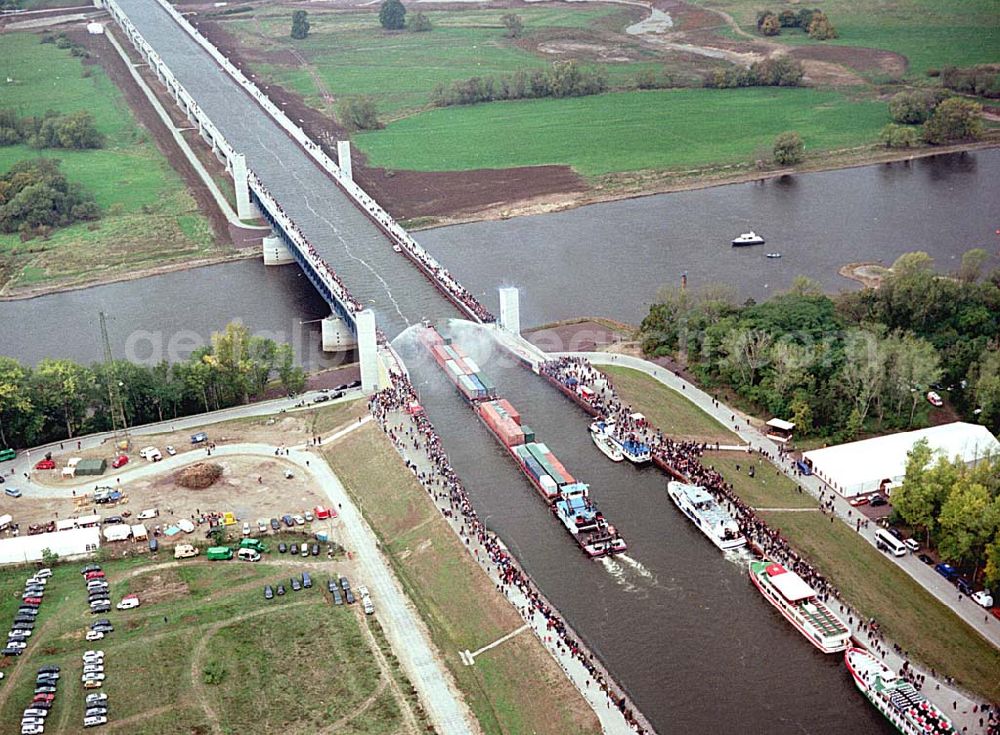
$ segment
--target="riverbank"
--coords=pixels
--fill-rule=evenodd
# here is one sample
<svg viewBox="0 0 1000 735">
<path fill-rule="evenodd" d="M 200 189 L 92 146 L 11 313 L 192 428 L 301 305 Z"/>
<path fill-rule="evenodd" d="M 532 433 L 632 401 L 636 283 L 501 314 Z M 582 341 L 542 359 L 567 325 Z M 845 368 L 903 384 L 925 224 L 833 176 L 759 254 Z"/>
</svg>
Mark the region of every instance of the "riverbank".
<svg viewBox="0 0 1000 735">
<path fill-rule="evenodd" d="M 520 201 L 502 203 L 472 211 L 422 217 L 401 223 L 412 231 L 422 231 L 453 225 L 502 220 L 571 210 L 590 205 L 740 184 L 767 181 L 783 177 L 910 161 L 942 155 L 1000 148 L 1000 133 L 994 131 L 989 140 L 929 148 L 894 150 L 873 146 L 816 154 L 794 167 L 761 171 L 749 163 L 689 170 L 681 172 L 653 171 L 610 175 L 596 179 L 594 184 L 585 190 L 544 194 Z"/>
</svg>

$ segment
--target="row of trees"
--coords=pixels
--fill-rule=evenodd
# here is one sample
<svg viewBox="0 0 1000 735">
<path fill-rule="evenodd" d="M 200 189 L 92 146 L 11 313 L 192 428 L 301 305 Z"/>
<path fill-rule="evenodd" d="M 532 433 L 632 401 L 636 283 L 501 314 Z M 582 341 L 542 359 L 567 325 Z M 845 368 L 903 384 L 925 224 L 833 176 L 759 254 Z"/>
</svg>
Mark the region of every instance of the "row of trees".
<svg viewBox="0 0 1000 735">
<path fill-rule="evenodd" d="M 804 76 L 804 70 L 801 62 L 786 55 L 779 55 L 755 62 L 747 68 L 734 66 L 724 69 L 718 69 L 705 78 L 705 87 L 730 88 L 760 86 L 775 86 L 790 87 L 799 86 Z"/>
<path fill-rule="evenodd" d="M 956 92 L 991 98 L 1000 98 L 1000 64 L 984 64 L 966 68 L 946 67 L 941 71 L 941 79 L 943 86 Z"/>
<path fill-rule="evenodd" d="M 90 193 L 84 191 L 79 184 L 69 182 L 59 168 L 60 162 L 56 159 L 39 158 L 18 162 L 6 173 L 0 176 L 0 233 L 20 232 L 25 239 L 38 235 L 44 235 L 53 227 L 65 226 L 80 221 L 97 220 L 100 216 L 100 210 Z"/>
<path fill-rule="evenodd" d="M 14 145 L 24 143 L 33 148 L 93 149 L 104 147 L 104 135 L 97 130 L 92 113 L 86 111 L 80 111 L 68 114 L 63 114 L 50 110 L 40 117 L 31 116 L 19 117 L 14 109 L 0 109 L 0 146 Z"/>
<path fill-rule="evenodd" d="M 924 252 L 901 256 L 880 288 L 828 297 L 806 279 L 800 279 L 791 291 L 758 305 L 751 300 L 738 307 L 731 291 L 720 286 L 697 291 L 666 289 L 641 324 L 642 347 L 648 355 L 676 355 L 690 366 L 707 387 L 728 387 L 759 410 L 794 420 L 798 432 L 843 440 L 854 439 L 861 431 L 908 427 L 925 421 L 925 393 L 938 383 L 952 387 L 951 400 L 955 407 L 997 431 L 1000 426 L 1000 322 L 993 316 L 1000 307 L 1000 268 L 984 280 L 980 273 L 987 254 L 980 250 L 967 252 L 961 269 L 953 278 L 935 275 L 930 258 Z"/>
<path fill-rule="evenodd" d="M 894 95 L 889 104 L 890 114 L 894 122 L 886 126 L 881 133 L 881 141 L 887 148 L 913 148 L 922 141 L 934 145 L 975 140 L 982 136 L 984 129 L 981 117 L 982 106 L 974 101 L 952 96 L 944 90 L 909 90 Z"/>
<path fill-rule="evenodd" d="M 827 40 L 837 38 L 839 34 L 825 13 L 818 9 L 803 8 L 796 12 L 790 9 L 784 10 L 777 14 L 770 10 L 765 10 L 758 12 L 756 20 L 758 31 L 764 36 L 777 36 L 786 28 L 798 28 L 804 31 L 812 38 L 816 40 Z"/>
<path fill-rule="evenodd" d="M 986 586 L 995 587 L 1000 584 L 1000 457 L 987 458 L 974 466 L 942 456 L 935 457 L 926 440 L 921 440 L 909 451 L 905 478 L 901 486 L 893 491 L 893 511 L 905 522 L 923 533 L 928 544 L 936 547 L 944 558 L 975 570 L 974 576 L 978 577 L 981 570 L 985 572 Z"/>
<path fill-rule="evenodd" d="M 291 347 L 266 338 L 251 336 L 247 328 L 239 323 L 230 323 L 222 332 L 213 334 L 210 345 L 195 351 L 187 362 L 146 366 L 116 360 L 110 368 L 103 363 L 86 366 L 65 359 L 45 359 L 32 369 L 8 357 L 0 357 L 0 446 L 23 447 L 70 438 L 85 433 L 108 430 L 112 427 L 108 384 L 120 384 L 128 425 L 137 425 L 246 403 L 264 393 L 272 376 L 276 376 L 287 393 L 299 393 L 305 386 L 305 372 L 294 363 Z"/>
<path fill-rule="evenodd" d="M 457 80 L 450 85 L 438 84 L 431 93 L 432 103 L 437 106 L 465 105 L 491 101 L 554 97 L 576 97 L 604 93 L 608 88 L 607 73 L 602 69 L 584 69 L 574 60 L 554 62 L 548 69 L 519 70 L 513 74 L 496 77 L 475 77 L 464 80 Z"/>
</svg>

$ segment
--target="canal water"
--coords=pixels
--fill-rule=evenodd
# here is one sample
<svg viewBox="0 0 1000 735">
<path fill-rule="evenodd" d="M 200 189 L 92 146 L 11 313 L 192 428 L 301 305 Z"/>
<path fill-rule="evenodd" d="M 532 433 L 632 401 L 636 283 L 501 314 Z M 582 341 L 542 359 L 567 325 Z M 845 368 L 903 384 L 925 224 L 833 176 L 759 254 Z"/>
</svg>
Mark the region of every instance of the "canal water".
<svg viewBox="0 0 1000 735">
<path fill-rule="evenodd" d="M 740 733 L 888 734 L 894 731 L 855 689 L 840 655 L 822 655 L 757 593 L 746 573 L 747 556 L 724 556 L 682 516 L 666 495 L 666 478 L 657 468 L 611 463 L 589 440 L 587 415 L 543 380 L 491 348 L 492 342 L 479 328 L 466 325 L 456 338 L 521 413 L 523 423 L 530 425 L 576 478 L 589 483 L 593 500 L 629 543 L 628 554 L 609 560 L 588 560 L 503 450 L 408 331 L 394 341 L 409 369 L 422 401 L 483 522 L 496 531 L 547 596 L 606 665 L 661 734 Z"/>
<path fill-rule="evenodd" d="M 521 287 L 521 325 L 530 326 L 582 315 L 601 316 L 638 324 L 663 284 L 677 284 L 685 271 L 693 288 L 706 283 L 727 283 L 743 297 L 764 298 L 789 286 L 797 275 L 808 275 L 833 292 L 856 285 L 836 273 L 841 264 L 862 261 L 891 262 L 903 252 L 921 249 L 930 253 L 943 271 L 956 267 L 963 252 L 978 245 L 995 254 L 1000 244 L 997 182 L 1000 178 L 1000 150 L 988 150 L 675 193 L 589 206 L 558 213 L 441 228 L 418 233 L 418 240 L 494 311 L 498 310 L 496 288 L 504 284 Z M 0 320 L 5 326 L 0 352 L 32 364 L 47 356 L 94 362 L 102 357 L 97 315 L 101 309 L 114 316 L 110 329 L 115 355 L 141 361 L 182 358 L 232 319 L 240 319 L 254 331 L 293 343 L 300 361 L 310 368 L 338 364 L 339 358 L 321 355 L 318 320 L 329 312 L 296 266 L 268 267 L 253 259 L 18 301 L 0 302 Z M 734 236 L 752 227 L 768 240 L 764 246 L 735 249 L 728 244 Z M 409 316 L 412 324 L 420 318 L 419 304 Z M 766 252 L 781 252 L 781 259 L 766 259 Z"/>
</svg>

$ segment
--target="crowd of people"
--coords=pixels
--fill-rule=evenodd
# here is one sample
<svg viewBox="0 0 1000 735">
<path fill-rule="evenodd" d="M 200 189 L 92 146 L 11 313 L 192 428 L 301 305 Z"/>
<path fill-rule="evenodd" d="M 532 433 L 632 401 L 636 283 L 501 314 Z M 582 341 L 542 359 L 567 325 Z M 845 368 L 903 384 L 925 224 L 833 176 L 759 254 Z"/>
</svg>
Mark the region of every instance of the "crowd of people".
<svg viewBox="0 0 1000 735">
<path fill-rule="evenodd" d="M 547 636 L 554 640 L 558 649 L 569 653 L 584 666 L 588 673 L 587 687 L 592 682 L 602 689 L 637 733 L 647 732 L 639 723 L 624 694 L 618 692 L 605 673 L 561 618 L 542 596 L 528 576 L 521 569 L 479 518 L 460 479 L 453 468 L 431 423 L 422 412 L 409 411 L 412 421 L 409 427 L 391 421 L 393 416 L 412 407 L 418 400 L 416 393 L 406 377 L 399 377 L 393 385 L 374 394 L 369 403 L 369 410 L 396 446 L 403 451 L 424 451 L 431 468 L 423 470 L 414 462 L 407 460 L 407 465 L 434 499 L 447 505 L 444 515 L 457 520 L 460 525 L 459 532 L 468 546 L 474 540 L 484 549 L 489 563 L 496 566 L 500 581 L 498 587 L 505 595 L 515 587 L 528 602 L 530 613 L 544 616 Z"/>
</svg>

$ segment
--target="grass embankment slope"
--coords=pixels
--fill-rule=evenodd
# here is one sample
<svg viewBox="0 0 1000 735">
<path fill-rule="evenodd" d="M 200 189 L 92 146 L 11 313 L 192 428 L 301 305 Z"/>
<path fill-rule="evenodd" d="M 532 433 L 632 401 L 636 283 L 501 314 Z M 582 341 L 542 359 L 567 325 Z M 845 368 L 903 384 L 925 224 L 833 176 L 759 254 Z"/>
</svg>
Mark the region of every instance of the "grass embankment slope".
<svg viewBox="0 0 1000 735">
<path fill-rule="evenodd" d="M 30 700 L 36 669 L 51 662 L 62 668 L 56 700 L 47 721 L 54 733 L 83 733 L 82 652 L 92 648 L 104 650 L 107 680 L 101 690 L 109 695 L 110 722 L 136 735 L 152 735 L 165 732 L 220 733 L 277 732 L 312 734 L 343 718 L 339 733 L 389 733 L 403 730 L 402 707 L 384 682 L 401 675 L 397 665 L 383 671 L 366 629 L 370 624 L 380 638 L 376 623 L 359 614 L 356 607 L 335 607 L 324 599 L 325 576 L 312 562 L 314 588 L 265 601 L 261 591 L 264 583 L 276 584 L 301 571 L 296 564 L 208 562 L 201 558 L 178 562 L 144 558 L 104 563 L 115 601 L 128 592 L 137 592 L 144 601 L 140 609 L 107 613 L 116 630 L 98 642 L 85 642 L 82 635 L 93 618 L 87 611 L 86 593 L 77 564 L 58 565 L 50 582 L 38 622 L 25 656 L 0 661 L 7 675 L 0 690 L 0 721 L 13 723 Z M 0 612 L 6 620 L 13 614 L 28 567 L 0 571 Z M 333 575 L 338 564 L 323 561 Z"/>
<path fill-rule="evenodd" d="M 814 41 L 799 29 L 784 29 L 780 35 L 766 40 L 791 45 L 829 45 L 888 50 L 904 55 L 909 61 L 908 76 L 921 77 L 929 69 L 950 65 L 959 66 L 995 62 L 1000 58 L 1000 14 L 995 0 L 964 0 L 960 2 L 940 2 L 936 0 L 905 0 L 887 3 L 870 0 L 825 0 L 820 6 L 839 31 L 840 38 L 822 42 Z M 803 5 L 785 0 L 762 2 L 758 0 L 692 0 L 697 4 L 727 12 L 748 32 L 756 34 L 756 13 L 764 8 L 779 12 L 785 9 L 799 10 Z"/>
<path fill-rule="evenodd" d="M 12 78 L 13 82 L 4 83 L 0 107 L 15 109 L 20 116 L 40 115 L 50 109 L 63 114 L 86 109 L 93 114 L 97 127 L 106 137 L 103 150 L 35 150 L 23 145 L 0 147 L 0 173 L 19 161 L 41 156 L 59 159 L 68 178 L 93 194 L 104 216 L 97 223 L 83 223 L 55 230 L 49 240 L 36 239 L 23 244 L 16 234 L 0 235 L 0 290 L 51 284 L 67 284 L 90 281 L 103 274 L 125 272 L 221 252 L 221 246 L 215 243 L 208 220 L 202 216 L 179 174 L 174 171 L 145 130 L 139 127 L 122 94 L 97 63 L 87 65 L 53 44 L 40 44 L 38 35 L 27 33 L 0 34 L 0 79 Z"/>
<path fill-rule="evenodd" d="M 839 588 L 844 599 L 867 618 L 876 618 L 889 638 L 900 645 L 917 661 L 953 677 L 962 685 L 992 701 L 1000 701 L 1000 652 L 896 565 L 859 537 L 845 524 L 818 512 L 764 510 L 760 514 Z M 818 507 L 813 496 L 798 493 L 794 481 L 782 475 L 777 476 L 772 465 L 756 458 L 736 453 L 711 453 L 706 454 L 703 461 L 719 470 L 746 502 L 757 508 L 801 508 Z M 632 372 L 628 403 L 652 419 L 664 410 L 671 412 L 672 403 L 662 403 L 657 381 L 641 373 L 624 368 L 610 368 L 615 373 Z M 683 415 L 701 415 L 692 425 L 715 421 L 691 403 Z M 756 465 L 755 478 L 749 478 L 746 466 L 751 459 Z M 677 400 L 687 402 L 683 396 L 667 389 Z M 676 433 L 663 429 L 670 436 L 683 435 L 683 431 Z M 613 378 L 617 387 L 622 379 L 616 374 Z"/>
<path fill-rule="evenodd" d="M 371 423 L 324 450 L 327 459 L 376 532 L 396 574 L 427 625 L 437 647 L 485 733 L 531 733 L 558 735 L 566 733 L 598 733 L 596 717 L 534 636 L 524 633 L 477 657 L 474 667 L 464 666 L 457 652 L 477 649 L 518 628 L 523 622 L 461 545 L 424 490 L 397 457 L 389 441 L 377 426 Z"/>
</svg>

